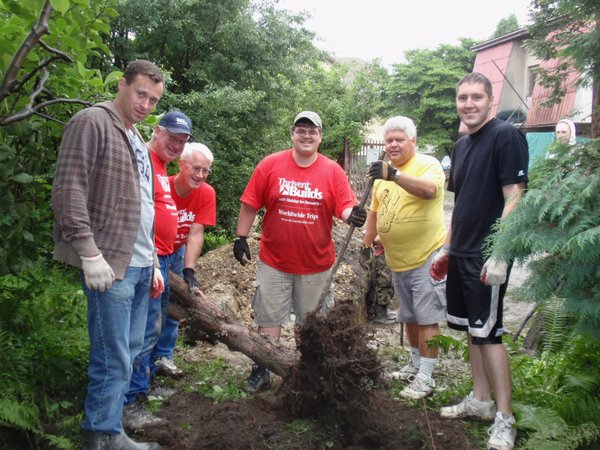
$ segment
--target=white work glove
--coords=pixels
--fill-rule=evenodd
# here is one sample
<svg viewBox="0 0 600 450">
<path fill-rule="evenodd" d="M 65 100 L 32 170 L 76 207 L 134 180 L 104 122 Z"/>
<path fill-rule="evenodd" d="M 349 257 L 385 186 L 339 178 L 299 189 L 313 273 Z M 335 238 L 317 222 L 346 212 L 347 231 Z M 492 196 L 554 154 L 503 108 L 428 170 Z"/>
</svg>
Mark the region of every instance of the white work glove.
<svg viewBox="0 0 600 450">
<path fill-rule="evenodd" d="M 449 260 L 449 251 L 445 248 L 443 246 L 433 258 L 430 268 L 430 275 L 434 280 L 439 281 L 443 280 L 447 276 Z"/>
<path fill-rule="evenodd" d="M 162 293 L 164 289 L 164 280 L 160 269 L 156 268 L 155 267 L 154 271 L 151 290 L 150 291 L 150 298 L 159 298 Z"/>
<path fill-rule="evenodd" d="M 506 282 L 507 276 L 508 263 L 494 259 L 495 258 L 489 258 L 483 266 L 480 277 L 481 282 L 486 285 L 491 286 L 500 286 Z"/>
<path fill-rule="evenodd" d="M 109 264 L 108 264 L 101 253 L 99 255 L 91 257 L 81 256 L 82 266 L 86 286 L 91 290 L 103 292 L 109 289 L 115 279 L 115 275 Z"/>
</svg>

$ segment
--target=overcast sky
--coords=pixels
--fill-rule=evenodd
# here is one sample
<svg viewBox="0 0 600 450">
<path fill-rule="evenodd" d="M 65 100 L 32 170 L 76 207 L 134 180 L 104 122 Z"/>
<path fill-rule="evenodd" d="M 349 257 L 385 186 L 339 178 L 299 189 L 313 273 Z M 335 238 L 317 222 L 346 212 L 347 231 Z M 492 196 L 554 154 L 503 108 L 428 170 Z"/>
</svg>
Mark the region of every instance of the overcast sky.
<svg viewBox="0 0 600 450">
<path fill-rule="evenodd" d="M 487 39 L 494 32 L 499 21 L 514 12 L 521 26 L 527 22 L 529 0 L 334 0 L 279 0 L 278 7 L 295 12 L 308 11 L 313 17 L 305 22 L 306 27 L 318 34 L 314 45 L 339 57 L 355 57 L 369 61 L 378 58 L 387 66 L 396 63 L 404 62 L 403 52 L 411 49 L 434 48 L 441 44 L 458 45 L 458 37 L 467 37 L 475 39 Z"/>
</svg>

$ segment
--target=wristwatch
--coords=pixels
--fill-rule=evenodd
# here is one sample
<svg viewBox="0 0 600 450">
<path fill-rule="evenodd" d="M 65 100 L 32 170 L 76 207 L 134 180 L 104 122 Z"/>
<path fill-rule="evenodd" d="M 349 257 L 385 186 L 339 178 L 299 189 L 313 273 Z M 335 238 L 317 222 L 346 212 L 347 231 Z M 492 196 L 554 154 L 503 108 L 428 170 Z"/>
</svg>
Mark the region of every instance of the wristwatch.
<svg viewBox="0 0 600 450">
<path fill-rule="evenodd" d="M 399 182 L 400 180 L 401 172 L 400 170 L 396 170 L 396 173 L 394 175 L 394 180 L 395 182 Z"/>
</svg>

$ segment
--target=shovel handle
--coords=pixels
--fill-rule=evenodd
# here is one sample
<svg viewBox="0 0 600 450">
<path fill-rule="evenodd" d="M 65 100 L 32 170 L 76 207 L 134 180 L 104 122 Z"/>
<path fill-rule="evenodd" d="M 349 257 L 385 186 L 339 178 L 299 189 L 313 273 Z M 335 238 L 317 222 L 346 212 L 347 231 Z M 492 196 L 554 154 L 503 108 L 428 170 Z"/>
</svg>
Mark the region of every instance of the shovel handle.
<svg viewBox="0 0 600 450">
<path fill-rule="evenodd" d="M 331 284 L 339 266 L 345 255 L 346 251 L 354 230 L 356 228 L 354 224 L 350 224 L 350 225 L 345 238 L 342 243 L 335 261 L 331 269 L 322 291 L 315 311 L 320 311 L 324 303 L 330 288 Z M 366 187 L 358 204 L 359 208 L 363 208 L 371 192 L 374 183 L 374 179 L 369 179 Z M 379 156 L 378 160 L 382 160 L 385 156 L 385 152 L 381 152 Z"/>
</svg>

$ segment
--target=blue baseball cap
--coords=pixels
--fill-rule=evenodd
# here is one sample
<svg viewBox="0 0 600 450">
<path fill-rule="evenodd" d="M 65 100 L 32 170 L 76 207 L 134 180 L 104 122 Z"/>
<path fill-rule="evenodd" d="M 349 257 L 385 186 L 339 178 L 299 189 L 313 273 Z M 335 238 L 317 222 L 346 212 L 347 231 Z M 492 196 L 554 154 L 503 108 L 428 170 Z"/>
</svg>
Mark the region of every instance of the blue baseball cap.
<svg viewBox="0 0 600 450">
<path fill-rule="evenodd" d="M 192 129 L 192 120 L 180 111 L 172 111 L 165 114 L 160 121 L 159 125 L 165 128 L 170 132 L 174 134 L 186 134 L 190 136 L 190 140 L 193 140 Z"/>
</svg>

